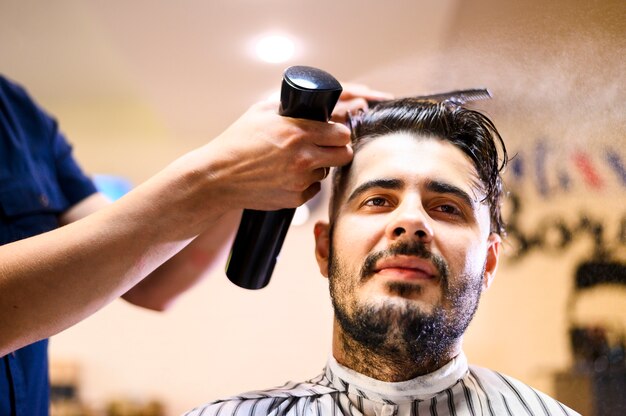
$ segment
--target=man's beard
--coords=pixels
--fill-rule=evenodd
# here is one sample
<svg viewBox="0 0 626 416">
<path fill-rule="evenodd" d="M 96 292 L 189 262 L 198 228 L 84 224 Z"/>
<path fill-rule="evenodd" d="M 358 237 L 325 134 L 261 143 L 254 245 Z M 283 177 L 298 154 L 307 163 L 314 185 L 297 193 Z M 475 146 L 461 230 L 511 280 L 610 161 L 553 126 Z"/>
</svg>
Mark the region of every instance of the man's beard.
<svg viewBox="0 0 626 416">
<path fill-rule="evenodd" d="M 433 254 L 421 243 L 416 241 L 400 242 L 383 251 L 372 253 L 366 258 L 357 280 L 345 271 L 335 255 L 331 240 L 329 268 L 330 292 L 336 318 L 345 335 L 351 338 L 367 350 L 394 362 L 406 360 L 435 363 L 446 359 L 446 352 L 450 351 L 462 336 L 475 313 L 482 290 L 482 278 L 485 268 L 479 276 L 460 275 L 454 278 L 451 283 L 449 267 L 442 257 Z M 387 283 L 387 290 L 396 297 L 377 304 L 359 302 L 356 297 L 356 290 L 374 275 L 376 262 L 384 257 L 403 255 L 415 256 L 431 261 L 437 269 L 442 295 L 440 304 L 433 305 L 432 311 L 427 312 L 410 299 L 410 294 L 419 294 L 423 288 L 418 283 L 391 282 Z"/>
</svg>

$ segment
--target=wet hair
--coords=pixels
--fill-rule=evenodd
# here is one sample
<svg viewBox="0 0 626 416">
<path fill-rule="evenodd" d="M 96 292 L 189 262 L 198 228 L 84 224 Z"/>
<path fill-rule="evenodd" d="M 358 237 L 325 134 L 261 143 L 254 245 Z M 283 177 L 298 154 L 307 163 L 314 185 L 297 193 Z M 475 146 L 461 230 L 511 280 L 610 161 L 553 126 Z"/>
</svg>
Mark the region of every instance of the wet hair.
<svg viewBox="0 0 626 416">
<path fill-rule="evenodd" d="M 450 142 L 470 158 L 474 165 L 486 196 L 484 200 L 489 206 L 491 225 L 490 232 L 505 235 L 505 228 L 501 213 L 503 190 L 501 174 L 508 160 L 505 144 L 493 123 L 489 118 L 481 113 L 450 102 L 440 102 L 410 98 L 383 102 L 366 111 L 350 117 L 350 126 L 352 130 L 352 145 L 355 155 L 366 144 L 385 135 L 393 133 L 406 133 L 423 136 Z M 333 193 L 330 203 L 330 218 L 332 224 L 335 220 L 343 192 L 346 186 L 351 164 L 333 170 Z"/>
</svg>

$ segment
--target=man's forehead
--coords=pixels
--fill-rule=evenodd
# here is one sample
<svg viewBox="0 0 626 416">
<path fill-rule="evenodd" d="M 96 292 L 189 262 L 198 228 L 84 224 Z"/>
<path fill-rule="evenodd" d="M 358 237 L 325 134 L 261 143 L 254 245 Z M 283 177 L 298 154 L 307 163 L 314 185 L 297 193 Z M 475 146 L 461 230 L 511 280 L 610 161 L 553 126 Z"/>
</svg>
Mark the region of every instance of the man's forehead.
<svg viewBox="0 0 626 416">
<path fill-rule="evenodd" d="M 464 189 L 474 195 L 482 194 L 483 187 L 473 163 L 469 157 L 451 143 L 437 137 L 400 132 L 380 136 L 369 141 L 361 147 L 355 153 L 346 190 L 345 198 L 361 184 L 368 181 L 381 178 L 403 178 L 409 184 L 413 181 L 434 180 L 448 182 Z"/>
</svg>

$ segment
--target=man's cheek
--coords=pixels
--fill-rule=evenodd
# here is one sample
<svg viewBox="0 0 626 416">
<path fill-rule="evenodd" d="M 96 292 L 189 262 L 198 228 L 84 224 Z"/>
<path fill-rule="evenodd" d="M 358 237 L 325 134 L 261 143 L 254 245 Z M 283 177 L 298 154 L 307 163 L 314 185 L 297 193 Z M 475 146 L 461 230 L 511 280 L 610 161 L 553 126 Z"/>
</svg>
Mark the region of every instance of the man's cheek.
<svg viewBox="0 0 626 416">
<path fill-rule="evenodd" d="M 482 248 L 478 245 L 473 246 L 469 245 L 469 249 L 466 248 L 466 251 L 462 250 L 462 248 L 459 248 L 459 259 L 453 259 L 454 263 L 462 265 L 463 270 L 456 270 L 457 273 L 461 272 L 475 274 L 483 268 L 485 262 L 486 256 L 486 247 Z"/>
<path fill-rule="evenodd" d="M 475 258 L 481 253 L 477 248 L 473 247 L 471 243 L 466 243 L 463 241 L 456 240 L 451 244 L 447 245 L 446 249 L 441 251 L 441 255 L 448 264 L 452 276 L 457 273 L 461 272 L 464 270 L 471 270 L 476 259 Z"/>
</svg>

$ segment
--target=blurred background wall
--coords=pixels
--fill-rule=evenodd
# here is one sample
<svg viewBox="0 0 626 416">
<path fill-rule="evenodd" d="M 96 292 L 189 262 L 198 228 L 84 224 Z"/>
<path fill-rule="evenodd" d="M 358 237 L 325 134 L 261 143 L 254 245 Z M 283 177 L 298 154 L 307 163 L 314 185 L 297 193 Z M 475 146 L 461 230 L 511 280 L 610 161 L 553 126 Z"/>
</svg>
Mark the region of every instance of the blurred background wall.
<svg viewBox="0 0 626 416">
<path fill-rule="evenodd" d="M 446 0 L 437 2 L 398 0 L 379 2 L 319 0 L 315 2 L 269 0 L 104 2 L 69 0 L 46 2 L 1 0 L 0 5 L 0 72 L 21 83 L 59 121 L 87 173 L 120 175 L 138 185 L 176 157 L 214 138 L 252 104 L 278 89 L 283 69 L 299 63 L 325 69 L 342 81 L 363 83 L 402 96 L 470 87 L 488 86 L 495 98 L 475 105 L 493 118 L 514 157 L 505 176 L 510 198 L 506 205 L 511 231 L 495 285 L 485 295 L 464 342 L 471 362 L 507 373 L 553 395 L 558 393 L 557 374 L 577 367 L 582 357 L 573 355 L 570 332 L 574 326 L 599 330 L 610 351 L 623 351 L 626 322 L 626 291 L 619 281 L 583 290 L 576 285 L 576 274 L 585 264 L 615 265 L 615 276 L 623 276 L 626 259 L 626 99 L 625 86 L 626 6 L 623 1 L 545 1 Z M 322 202 L 306 224 L 291 229 L 271 284 L 260 292 L 245 291 L 230 284 L 219 269 L 165 313 L 148 312 L 118 300 L 84 322 L 52 338 L 51 357 L 62 369 L 77 368 L 80 399 L 97 410 L 112 400 L 163 401 L 167 414 L 177 414 L 207 400 L 318 375 L 330 351 L 331 311 L 326 282 L 318 273 L 313 253 L 312 223 L 327 216 Z M 251 48 L 260 35 L 282 33 L 296 41 L 295 56 L 276 65 L 258 61 Z"/>
</svg>

